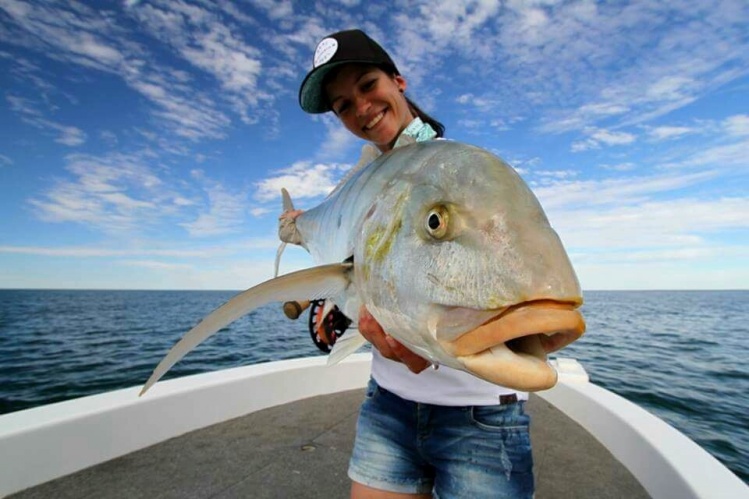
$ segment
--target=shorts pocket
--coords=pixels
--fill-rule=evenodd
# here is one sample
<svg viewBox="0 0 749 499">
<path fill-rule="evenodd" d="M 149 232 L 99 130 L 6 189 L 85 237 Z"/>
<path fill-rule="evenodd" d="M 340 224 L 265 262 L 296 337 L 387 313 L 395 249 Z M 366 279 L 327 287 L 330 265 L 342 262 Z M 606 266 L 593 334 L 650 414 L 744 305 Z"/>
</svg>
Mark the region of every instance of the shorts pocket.
<svg viewBox="0 0 749 499">
<path fill-rule="evenodd" d="M 475 426 L 488 431 L 527 431 L 529 427 L 529 416 L 524 413 L 522 409 L 522 402 L 509 405 L 483 406 L 474 406 L 470 407 L 468 412 L 470 423 Z"/>
</svg>

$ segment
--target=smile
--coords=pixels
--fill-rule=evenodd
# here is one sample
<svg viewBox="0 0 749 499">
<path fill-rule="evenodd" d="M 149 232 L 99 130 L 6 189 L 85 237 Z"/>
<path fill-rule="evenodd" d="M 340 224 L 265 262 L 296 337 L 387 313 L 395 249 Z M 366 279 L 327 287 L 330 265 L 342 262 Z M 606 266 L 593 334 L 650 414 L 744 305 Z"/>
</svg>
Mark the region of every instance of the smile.
<svg viewBox="0 0 749 499">
<path fill-rule="evenodd" d="M 364 127 L 364 131 L 371 129 L 375 126 L 381 121 L 385 114 L 386 110 L 384 110 L 379 113 L 367 123 Z"/>
</svg>

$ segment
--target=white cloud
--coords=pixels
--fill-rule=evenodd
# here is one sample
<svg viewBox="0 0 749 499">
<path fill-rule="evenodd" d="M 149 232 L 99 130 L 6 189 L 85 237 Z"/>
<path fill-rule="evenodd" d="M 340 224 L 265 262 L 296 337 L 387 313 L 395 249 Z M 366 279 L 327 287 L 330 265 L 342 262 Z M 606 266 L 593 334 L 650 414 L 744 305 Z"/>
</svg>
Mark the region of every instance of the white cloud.
<svg viewBox="0 0 749 499">
<path fill-rule="evenodd" d="M 581 172 L 574 170 L 535 170 L 531 173 L 540 177 L 559 179 L 565 179 L 578 176 Z"/>
<path fill-rule="evenodd" d="M 99 136 L 101 140 L 111 147 L 118 145 L 118 140 L 117 135 L 113 132 L 109 130 L 103 130 L 99 132 Z"/>
<path fill-rule="evenodd" d="M 0 5 L 12 19 L 13 36 L 9 37 L 12 43 L 28 46 L 47 56 L 69 64 L 79 65 L 119 76 L 125 83 L 154 104 L 153 115 L 162 120 L 178 135 L 194 140 L 223 137 L 230 121 L 222 107 L 225 102 L 246 124 L 257 120 L 247 110 L 273 97 L 258 87 L 257 81 L 262 65 L 256 49 L 244 43 L 213 11 L 181 2 L 165 2 L 160 5 L 133 3 L 126 5 L 126 12 L 139 19 L 148 33 L 167 42 L 163 48 L 172 48 L 197 69 L 215 77 L 221 91 L 213 92 L 210 86 L 201 88 L 192 81 L 195 75 L 172 67 L 170 59 L 155 56 L 147 46 L 140 43 L 131 26 L 114 16 L 103 16 L 99 10 L 72 1 L 64 7 L 54 3 L 38 5 L 15 2 Z M 60 140 L 67 143 L 80 141 L 68 131 Z"/>
<path fill-rule="evenodd" d="M 472 129 L 481 128 L 484 124 L 483 120 L 461 119 L 457 121 L 458 125 L 463 127 L 465 128 Z"/>
<path fill-rule="evenodd" d="M 629 144 L 635 141 L 635 136 L 632 134 L 624 132 L 614 132 L 607 130 L 595 130 L 590 136 L 593 140 L 609 145 L 622 145 Z"/>
<path fill-rule="evenodd" d="M 124 260 L 117 263 L 124 265 L 149 269 L 152 270 L 168 270 L 187 271 L 194 270 L 194 265 L 183 263 L 165 262 L 152 260 Z"/>
<path fill-rule="evenodd" d="M 470 103 L 473 98 L 473 95 L 469 93 L 470 94 L 463 94 L 459 95 L 456 99 L 456 102 L 460 104 L 466 104 Z"/>
<path fill-rule="evenodd" d="M 53 222 L 74 222 L 94 225 L 104 230 L 116 231 L 135 228 L 138 218 L 134 211 L 156 207 L 151 201 L 133 199 L 132 189 L 143 175 L 148 175 L 142 167 L 122 157 L 107 158 L 106 162 L 100 162 L 95 158 L 79 155 L 71 158 L 68 170 L 76 176 L 76 180 L 59 180 L 54 187 L 43 195 L 29 201 L 42 220 Z"/>
<path fill-rule="evenodd" d="M 534 191 L 546 209 L 564 209 L 569 210 L 579 206 L 588 207 L 592 210 L 601 210 L 601 205 L 615 204 L 627 206 L 647 201 L 655 195 L 680 190 L 714 178 L 717 174 L 714 170 L 686 174 L 682 172 L 656 176 L 638 176 L 597 180 L 589 179 L 561 181 L 535 189 Z"/>
<path fill-rule="evenodd" d="M 698 173 L 581 181 L 573 180 L 559 180 L 550 185 L 534 188 L 552 223 L 577 261 L 589 264 L 611 263 L 616 265 L 634 261 L 667 261 L 669 256 L 680 259 L 701 259 L 720 258 L 718 247 L 723 233 L 749 230 L 749 219 L 744 215 L 749 209 L 749 197 L 734 196 L 699 199 L 687 194 L 691 188 L 715 176 L 714 172 Z M 749 252 L 749 245 L 738 243 L 745 253 Z"/>
<path fill-rule="evenodd" d="M 6 98 L 9 103 L 12 110 L 21 116 L 22 121 L 39 129 L 52 131 L 58 134 L 55 142 L 70 146 L 78 146 L 85 143 L 87 136 L 83 131 L 76 127 L 62 124 L 58 122 L 45 118 L 43 114 L 39 109 L 37 104 L 26 98 L 14 95 L 7 95 Z"/>
<path fill-rule="evenodd" d="M 696 131 L 694 128 L 681 126 L 659 126 L 648 130 L 648 135 L 655 140 L 665 140 L 680 137 L 687 134 L 695 133 Z"/>
<path fill-rule="evenodd" d="M 186 229 L 191 236 L 198 237 L 206 237 L 238 232 L 243 227 L 246 209 L 247 194 L 243 192 L 230 192 L 222 185 L 218 183 L 213 183 L 206 188 L 208 199 L 208 205 L 207 210 L 202 211 L 194 221 L 178 224 Z"/>
<path fill-rule="evenodd" d="M 247 108 L 272 97 L 259 88 L 258 80 L 262 67 L 259 50 L 243 41 L 226 21 L 207 8 L 178 1 L 169 1 L 139 6 L 132 11 L 143 26 L 154 36 L 163 40 L 173 47 L 182 58 L 197 68 L 208 73 L 217 79 L 228 100 L 233 103 L 234 110 L 246 122 L 253 122 L 252 118 L 247 114 Z"/>
<path fill-rule="evenodd" d="M 603 103 L 594 103 L 583 105 L 578 111 L 581 116 L 590 118 L 614 116 L 625 113 L 630 110 L 627 106 L 615 103 L 607 102 Z"/>
<path fill-rule="evenodd" d="M 113 153 L 103 156 L 96 156 L 85 154 L 72 154 L 67 157 L 66 176 L 54 179 L 52 185 L 45 191 L 32 197 L 28 202 L 37 216 L 43 221 L 59 223 L 69 222 L 87 225 L 99 231 L 121 237 L 141 232 L 148 232 L 168 220 L 188 217 L 186 210 L 195 204 L 192 192 L 187 194 L 176 191 L 171 180 L 163 179 L 151 165 L 147 155 Z"/>
<path fill-rule="evenodd" d="M 261 217 L 270 213 L 273 211 L 269 208 L 264 208 L 256 207 L 258 208 L 254 208 L 250 209 L 250 214 L 255 217 Z M 280 212 L 280 207 L 279 209 L 279 214 Z"/>
<path fill-rule="evenodd" d="M 311 198 L 326 195 L 332 191 L 336 184 L 336 179 L 344 168 L 348 169 L 348 165 L 315 163 L 307 161 L 296 162 L 290 167 L 278 171 L 276 176 L 261 181 L 256 184 L 257 190 L 254 197 L 260 201 L 269 201 L 280 200 L 281 188 L 286 188 L 293 199 Z"/>
<path fill-rule="evenodd" d="M 320 122 L 324 125 L 326 132 L 325 137 L 320 145 L 316 156 L 320 159 L 325 160 L 333 159 L 338 160 L 359 141 L 354 135 L 345 128 L 338 118 L 329 113 L 315 118 L 314 119 Z"/>
<path fill-rule="evenodd" d="M 270 19 L 277 20 L 289 17 L 289 16 L 293 15 L 293 5 L 291 1 L 287 0 L 251 0 L 251 4 L 265 12 Z"/>
<path fill-rule="evenodd" d="M 244 229 L 247 215 L 253 217 L 247 231 L 263 231 L 280 204 L 280 187 L 288 187 L 295 199 L 311 199 L 328 193 L 343 173 L 358 141 L 331 115 L 312 118 L 321 129 L 307 137 L 308 125 L 282 113 L 295 104 L 299 80 L 309 66 L 315 42 L 341 25 L 361 26 L 392 51 L 417 103 L 450 117 L 458 133 L 502 135 L 484 145 L 524 159 L 518 168 L 533 179 L 551 219 L 588 269 L 609 261 L 613 272 L 636 271 L 636 263 L 704 261 L 731 249 L 720 231 L 745 231 L 741 216 L 748 209 L 740 190 L 747 171 L 749 115 L 708 116 L 702 121 L 666 114 L 721 88 L 721 98 L 745 90 L 731 83 L 744 76 L 749 58 L 744 34 L 748 12 L 742 0 L 726 0 L 715 6 L 679 0 L 667 3 L 533 0 L 435 2 L 418 0 L 387 7 L 375 2 L 337 1 L 311 4 L 254 0 L 238 3 L 176 0 L 130 1 L 100 9 L 75 2 L 22 2 L 0 1 L 2 38 L 28 56 L 25 60 L 3 50 L 0 59 L 16 85 L 5 94 L 16 99 L 15 114 L 53 141 L 72 147 L 90 146 L 132 151 L 130 139 L 149 148 L 136 153 L 104 156 L 69 156 L 62 171 L 31 199 L 32 212 L 46 221 L 84 224 L 107 237 L 127 238 L 184 229 L 193 235 L 222 235 Z M 138 125 L 128 129 L 102 128 L 82 117 L 79 96 L 64 92 L 74 81 L 49 78 L 49 71 L 64 65 L 87 84 L 105 74 L 110 84 L 128 87 Z M 244 169 L 241 178 L 265 174 L 253 190 L 199 177 L 183 178 L 183 172 L 196 167 L 228 174 L 232 153 L 238 156 L 276 132 L 288 168 L 273 173 Z M 215 277 L 237 283 L 225 261 L 216 275 L 170 255 L 124 250 L 109 255 L 180 279 L 180 270 L 196 279 Z M 0 252 L 51 255 L 96 253 L 97 248 L 4 247 Z M 517 118 L 545 133 L 574 132 L 566 137 L 524 137 Z M 564 139 L 575 151 L 596 150 L 571 160 L 558 145 Z M 12 149 L 0 158 L 0 168 L 22 158 Z M 194 249 L 202 255 L 237 248 Z M 656 176 L 630 175 L 630 171 L 656 171 Z M 541 167 L 546 164 L 563 165 L 558 171 Z M 257 122 L 261 125 L 248 131 L 244 125 Z M 514 134 L 495 134 L 512 126 Z"/>
<path fill-rule="evenodd" d="M 117 249 L 113 248 L 80 246 L 64 247 L 24 246 L 0 246 L 0 253 L 42 256 L 88 258 L 129 257 L 144 256 L 150 256 L 184 258 L 208 258 L 227 251 L 224 250 L 210 249 L 165 249 L 143 248 Z"/>
<path fill-rule="evenodd" d="M 86 140 L 87 136 L 83 131 L 75 127 L 66 126 L 58 130 L 62 133 L 55 141 L 62 144 L 69 146 L 77 146 L 83 144 Z"/>
<path fill-rule="evenodd" d="M 719 168 L 725 170 L 730 170 L 735 169 L 735 174 L 747 174 L 749 163 L 749 137 L 740 137 L 738 141 L 732 143 L 712 145 L 701 148 L 682 161 L 671 166 L 678 167 L 702 167 Z"/>
<path fill-rule="evenodd" d="M 141 260 L 166 259 L 199 260 L 223 258 L 233 256 L 245 256 L 249 251 L 258 250 L 275 250 L 278 245 L 278 239 L 274 236 L 223 241 L 219 244 L 207 245 L 203 244 L 197 245 L 191 243 L 173 242 L 150 240 L 131 241 L 129 245 L 125 246 L 119 241 L 116 246 L 93 245 L 89 246 L 50 246 L 8 245 L 0 246 L 0 253 L 36 256 L 43 256 L 67 258 L 88 258 Z"/>
<path fill-rule="evenodd" d="M 723 269 L 710 269 L 708 263 L 692 260 L 656 261 L 652 262 L 642 261 L 624 263 L 620 262 L 603 262 L 603 263 L 579 261 L 573 258 L 579 279 L 584 290 L 609 290 L 686 289 L 714 289 L 718 290 L 733 289 L 737 287 L 736 283 L 749 282 L 749 272 L 745 266 L 727 267 Z"/>
<path fill-rule="evenodd" d="M 725 119 L 723 123 L 725 129 L 730 135 L 739 136 L 749 135 L 749 115 L 745 114 L 731 116 Z"/>
<path fill-rule="evenodd" d="M 606 121 L 608 126 L 615 117 L 619 125 L 642 123 L 691 103 L 706 93 L 743 75 L 748 58 L 741 34 L 749 15 L 737 0 L 709 6 L 676 1 L 658 5 L 646 2 L 631 2 L 624 4 L 565 2 L 540 6 L 522 2 L 509 2 L 507 15 L 500 19 L 502 52 L 518 70 L 512 77 L 510 91 L 520 94 L 503 100 L 514 102 L 528 101 L 530 97 L 540 104 L 564 103 L 546 113 L 539 130 L 552 133 L 582 129 Z M 542 31 L 525 22 L 537 8 L 542 8 L 551 21 Z M 685 16 L 685 23 L 672 23 L 673 16 Z"/>
<path fill-rule="evenodd" d="M 662 77 L 648 86 L 645 91 L 648 98 L 659 101 L 678 101 L 693 93 L 691 90 L 696 84 L 695 80 L 689 77 L 668 75 Z"/>
<path fill-rule="evenodd" d="M 457 97 L 455 101 L 460 104 L 469 105 L 479 111 L 488 113 L 498 108 L 501 103 L 501 101 L 497 98 L 490 97 L 491 93 L 484 96 L 478 96 L 468 93 L 470 94 L 463 94 Z"/>
<path fill-rule="evenodd" d="M 635 164 L 631 162 L 626 162 L 610 165 L 606 164 L 600 166 L 606 170 L 621 172 L 630 171 L 636 168 Z"/>
<path fill-rule="evenodd" d="M 213 99 L 200 95 L 192 95 L 191 90 L 187 90 L 185 85 L 179 84 L 171 81 L 168 75 L 155 73 L 149 74 L 140 74 L 136 72 L 127 79 L 129 85 L 157 105 L 157 108 L 152 110 L 153 114 L 169 125 L 177 135 L 195 140 L 207 138 L 219 139 L 225 137 L 225 129 L 230 125 L 230 120 L 224 113 L 217 109 Z"/>
<path fill-rule="evenodd" d="M 591 149 L 597 149 L 601 147 L 601 144 L 610 145 L 624 145 L 629 144 L 635 141 L 636 137 L 632 134 L 625 132 L 616 132 L 603 129 L 589 128 L 584 131 L 588 136 L 588 138 L 580 141 L 573 142 L 571 149 L 572 152 L 579 152 Z"/>
</svg>

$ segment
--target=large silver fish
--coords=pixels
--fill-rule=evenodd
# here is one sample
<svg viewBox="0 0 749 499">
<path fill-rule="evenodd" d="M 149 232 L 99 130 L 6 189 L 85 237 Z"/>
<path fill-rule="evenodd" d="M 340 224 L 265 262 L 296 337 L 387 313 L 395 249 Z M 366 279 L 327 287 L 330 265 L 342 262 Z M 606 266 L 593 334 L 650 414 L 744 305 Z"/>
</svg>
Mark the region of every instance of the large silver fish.
<svg viewBox="0 0 749 499">
<path fill-rule="evenodd" d="M 207 316 L 172 348 L 145 384 L 142 394 L 191 349 L 237 318 L 268 302 L 327 298 L 333 302 L 356 324 L 362 303 L 389 334 L 415 352 L 434 363 L 460 369 L 497 384 L 520 390 L 543 390 L 556 384 L 556 372 L 546 363 L 546 354 L 579 339 L 586 326 L 577 308 L 583 303 L 579 283 L 561 242 L 532 192 L 512 168 L 486 150 L 454 141 L 438 140 L 398 147 L 343 180 L 321 204 L 301 214 L 296 220 L 297 232 L 318 266 L 272 279 L 243 292 Z M 366 340 L 355 330 L 349 330 L 336 344 L 330 357 L 333 363 L 359 348 Z"/>
</svg>

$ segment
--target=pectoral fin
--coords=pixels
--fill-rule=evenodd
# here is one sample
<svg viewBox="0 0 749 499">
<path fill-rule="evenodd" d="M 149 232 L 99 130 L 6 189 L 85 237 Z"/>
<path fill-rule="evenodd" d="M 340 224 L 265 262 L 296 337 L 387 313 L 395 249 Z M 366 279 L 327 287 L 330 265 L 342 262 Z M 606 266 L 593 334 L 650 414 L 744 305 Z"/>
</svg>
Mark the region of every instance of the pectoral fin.
<svg viewBox="0 0 749 499">
<path fill-rule="evenodd" d="M 276 301 L 319 299 L 334 296 L 344 291 L 349 284 L 349 272 L 353 266 L 350 262 L 320 266 L 284 275 L 264 282 L 236 296 L 204 318 L 201 322 L 187 333 L 168 353 L 157 366 L 139 394 L 142 395 L 185 355 L 199 344 L 236 319 L 265 304 Z"/>
<path fill-rule="evenodd" d="M 357 329 L 351 329 L 338 338 L 331 352 L 328 357 L 327 364 L 329 366 L 335 365 L 351 354 L 355 352 L 367 343 L 367 341 Z"/>
</svg>

